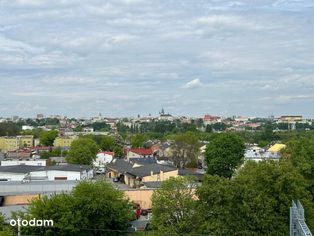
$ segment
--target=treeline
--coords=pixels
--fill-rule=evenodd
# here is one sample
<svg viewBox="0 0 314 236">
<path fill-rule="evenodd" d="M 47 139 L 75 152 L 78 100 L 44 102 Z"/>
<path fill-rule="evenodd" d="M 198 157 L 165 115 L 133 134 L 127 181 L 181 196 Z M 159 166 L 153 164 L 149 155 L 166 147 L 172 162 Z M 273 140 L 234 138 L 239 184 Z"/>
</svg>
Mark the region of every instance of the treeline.
<svg viewBox="0 0 314 236">
<path fill-rule="evenodd" d="M 139 134 L 140 133 L 153 133 L 162 134 L 177 133 L 181 133 L 191 131 L 197 131 L 198 126 L 195 122 L 193 123 L 186 123 L 178 121 L 170 122 L 172 121 L 153 121 L 155 122 L 150 122 L 136 123 L 131 125 L 131 127 L 125 125 L 121 122 L 117 123 L 118 132 L 123 133 Z"/>
<path fill-rule="evenodd" d="M 111 130 L 111 126 L 108 124 L 104 122 L 94 122 L 94 123 L 83 125 L 81 125 L 75 128 L 74 131 L 77 132 L 82 132 L 84 128 L 93 128 L 94 131 L 107 132 L 109 132 Z"/>
<path fill-rule="evenodd" d="M 18 135 L 21 131 L 21 126 L 15 123 L 11 122 L 2 122 L 4 123 L 0 123 L 0 136 L 13 136 Z"/>
<path fill-rule="evenodd" d="M 201 186 L 197 186 L 193 180 L 188 178 L 173 178 L 162 183 L 162 187 L 153 193 L 153 213 L 152 224 L 154 231 L 161 235 L 178 235 L 285 235 L 289 235 L 289 209 L 293 200 L 299 200 L 304 205 L 306 221 L 310 230 L 314 231 L 314 137 L 291 140 L 286 148 L 280 161 L 263 161 L 258 163 L 249 161 L 240 167 L 243 162 L 240 155 L 243 151 L 240 140 L 225 134 L 213 139 L 214 145 L 208 145 L 205 156 L 209 167 L 208 172 Z M 240 141 L 237 145 L 233 144 Z"/>
<path fill-rule="evenodd" d="M 34 126 L 32 127 L 45 126 L 58 126 L 60 123 L 59 119 L 55 118 L 45 118 L 41 119 L 25 119 L 27 120 L 17 122 L 17 124 L 20 126 L 25 125 Z"/>
</svg>

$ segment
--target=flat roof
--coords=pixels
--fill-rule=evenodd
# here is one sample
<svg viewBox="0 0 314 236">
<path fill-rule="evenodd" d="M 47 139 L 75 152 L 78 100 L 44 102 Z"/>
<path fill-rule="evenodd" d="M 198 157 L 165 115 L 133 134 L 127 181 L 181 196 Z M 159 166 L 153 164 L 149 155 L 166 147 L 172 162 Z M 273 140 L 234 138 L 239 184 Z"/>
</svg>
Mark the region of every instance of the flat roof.
<svg viewBox="0 0 314 236">
<path fill-rule="evenodd" d="M 65 165 L 45 166 L 38 166 L 24 165 L 4 166 L 0 166 L 0 172 L 13 173 L 18 173 L 25 174 L 30 172 L 41 171 L 53 170 L 60 171 L 67 171 L 80 172 L 84 170 L 88 170 L 92 169 L 92 167 L 87 165 L 80 165 L 69 164 Z"/>
</svg>

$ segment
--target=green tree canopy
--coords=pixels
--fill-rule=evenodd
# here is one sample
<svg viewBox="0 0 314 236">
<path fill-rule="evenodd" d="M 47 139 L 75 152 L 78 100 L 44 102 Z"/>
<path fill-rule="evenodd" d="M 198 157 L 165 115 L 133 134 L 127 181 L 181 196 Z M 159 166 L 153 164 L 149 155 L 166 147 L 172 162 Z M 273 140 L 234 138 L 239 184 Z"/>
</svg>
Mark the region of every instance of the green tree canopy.
<svg viewBox="0 0 314 236">
<path fill-rule="evenodd" d="M 45 146 L 53 146 L 54 141 L 55 139 L 58 135 L 58 131 L 56 130 L 51 130 L 49 131 L 44 131 L 40 133 L 40 143 Z"/>
<path fill-rule="evenodd" d="M 67 156 L 67 160 L 69 163 L 76 164 L 87 165 L 91 165 L 93 161 L 96 157 L 96 155 L 100 148 L 99 147 L 96 143 L 96 142 L 89 138 L 80 138 L 72 142 L 70 149 Z"/>
<path fill-rule="evenodd" d="M 196 210 L 196 206 L 197 202 L 193 199 L 195 191 L 196 186 L 192 180 L 187 178 L 182 177 L 172 178 L 163 182 L 161 188 L 153 192 L 152 203 L 153 213 L 152 224 L 153 228 L 160 233 L 165 235 L 168 234 L 179 234 L 177 235 L 187 234 L 194 231 L 197 226 L 196 221 L 197 223 L 198 213 Z"/>
<path fill-rule="evenodd" d="M 54 227 L 50 228 L 32 227 L 22 227 L 23 234 L 46 235 L 59 235 L 63 236 L 74 235 L 82 236 L 89 235 L 108 235 L 108 232 L 118 230 L 125 230 L 129 222 L 134 215 L 131 204 L 124 196 L 122 192 L 113 188 L 111 184 L 104 181 L 99 181 L 95 182 L 82 182 L 76 187 L 72 193 L 68 194 L 58 194 L 51 197 L 43 196 L 40 198 L 32 201 L 27 211 L 23 216 L 23 219 L 51 219 L 54 223 Z"/>
<path fill-rule="evenodd" d="M 113 151 L 115 147 L 115 139 L 113 137 L 109 136 L 102 136 L 100 144 L 100 148 L 104 151 Z"/>
<path fill-rule="evenodd" d="M 287 147 L 283 150 L 283 161 L 291 161 L 292 163 L 297 169 L 306 179 L 309 183 L 309 189 L 312 194 L 312 195 L 314 199 L 314 135 L 313 135 L 309 137 L 299 137 L 287 143 Z"/>
<path fill-rule="evenodd" d="M 0 236 L 12 236 L 14 235 L 11 227 L 5 223 L 5 218 L 0 212 Z"/>
<path fill-rule="evenodd" d="M 144 143 L 148 140 L 147 139 L 146 135 L 141 134 L 137 134 L 131 137 L 131 144 L 133 148 L 139 148 L 144 147 Z"/>
<path fill-rule="evenodd" d="M 205 157 L 206 162 L 208 167 L 207 172 L 212 175 L 217 175 L 226 177 L 230 179 L 232 175 L 237 167 L 243 162 L 245 146 L 243 141 L 238 135 L 231 133 L 223 133 L 214 137 L 209 143 L 206 148 Z"/>
<path fill-rule="evenodd" d="M 247 162 L 235 177 L 231 179 L 215 176 L 208 176 L 203 184 L 198 191 L 200 213 L 204 218 L 204 223 L 200 226 L 201 232 L 211 232 L 215 235 L 288 235 L 289 229 L 289 210 L 292 200 L 299 199 L 304 206 L 306 215 L 307 223 L 312 231 L 314 226 L 314 204 L 311 196 L 307 190 L 307 184 L 302 177 L 290 163 L 266 162 Z"/>
<path fill-rule="evenodd" d="M 113 148 L 114 156 L 116 158 L 122 158 L 124 156 L 123 149 L 123 148 L 119 146 L 115 146 L 114 150 Z"/>
<path fill-rule="evenodd" d="M 18 135 L 21 130 L 21 126 L 18 125 L 12 122 L 2 122 L 4 123 L 0 123 L 0 136 L 13 136 Z"/>
<path fill-rule="evenodd" d="M 171 155 L 170 157 L 176 167 L 184 168 L 188 166 L 191 167 L 196 167 L 197 165 L 197 158 L 199 151 L 200 144 L 199 141 L 198 136 L 193 132 L 188 132 L 180 134 L 170 135 L 167 137 L 174 142 L 172 144 L 171 147 Z"/>
</svg>

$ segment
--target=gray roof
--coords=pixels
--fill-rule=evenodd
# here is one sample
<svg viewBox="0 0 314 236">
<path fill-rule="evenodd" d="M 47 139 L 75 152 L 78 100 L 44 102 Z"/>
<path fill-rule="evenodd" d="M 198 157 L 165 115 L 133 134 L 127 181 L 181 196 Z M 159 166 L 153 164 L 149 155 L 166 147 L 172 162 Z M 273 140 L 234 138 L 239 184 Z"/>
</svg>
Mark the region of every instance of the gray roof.
<svg viewBox="0 0 314 236">
<path fill-rule="evenodd" d="M 112 162 L 107 165 L 107 168 L 115 170 L 122 173 L 126 172 L 132 169 L 132 164 L 131 164 L 123 159 L 114 159 Z"/>
<path fill-rule="evenodd" d="M 178 174 L 181 176 L 191 176 L 197 178 L 199 180 L 203 180 L 204 176 L 204 173 L 202 173 L 195 171 L 192 169 L 179 169 Z"/>
<path fill-rule="evenodd" d="M 152 164 L 156 164 L 157 162 L 157 161 L 155 157 L 140 157 L 138 158 L 132 158 L 131 157 L 130 162 L 139 164 L 140 165 Z"/>
<path fill-rule="evenodd" d="M 123 173 L 135 176 L 142 177 L 150 175 L 152 171 L 154 175 L 155 174 L 160 173 L 160 171 L 167 172 L 176 170 L 177 169 L 171 166 L 163 165 L 155 163 L 156 164 L 146 164 L 142 166 L 134 167 L 132 167 L 132 164 L 122 159 L 114 159 L 116 160 L 107 165 L 107 168 L 115 170 L 121 173 Z"/>
<path fill-rule="evenodd" d="M 53 170 L 62 171 L 67 171 L 80 172 L 84 170 L 88 170 L 92 169 L 92 167 L 87 165 L 81 165 L 67 164 L 69 165 L 65 165 L 45 166 L 33 166 L 25 165 L 5 166 L 0 166 L 0 172 L 13 173 L 18 173 L 25 174 L 30 172 L 39 171 Z"/>
<path fill-rule="evenodd" d="M 149 164 L 142 166 L 133 168 L 127 172 L 129 173 L 129 174 L 140 177 L 143 177 L 151 175 L 151 172 L 153 172 L 153 174 L 157 174 L 161 172 L 159 171 L 167 172 L 176 170 L 177 169 L 171 166 L 164 165 L 158 164 Z"/>
<path fill-rule="evenodd" d="M 34 171 L 38 170 L 38 169 L 43 167 L 41 166 L 36 166 L 20 165 L 15 165 L 13 166 L 0 166 L 0 172 L 14 173 L 18 173 L 25 174 Z"/>
</svg>

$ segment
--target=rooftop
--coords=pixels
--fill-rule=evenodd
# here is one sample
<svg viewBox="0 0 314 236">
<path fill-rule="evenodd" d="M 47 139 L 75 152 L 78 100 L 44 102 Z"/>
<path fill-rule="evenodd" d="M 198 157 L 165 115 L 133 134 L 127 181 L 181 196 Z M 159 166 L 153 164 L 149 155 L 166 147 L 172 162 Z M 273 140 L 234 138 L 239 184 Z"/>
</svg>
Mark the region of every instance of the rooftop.
<svg viewBox="0 0 314 236">
<path fill-rule="evenodd" d="M 55 170 L 60 171 L 67 171 L 80 172 L 84 170 L 88 170 L 92 168 L 91 166 L 85 165 L 80 165 L 69 164 L 65 165 L 45 166 L 35 166 L 25 165 L 5 166 L 0 166 L 0 172 L 13 173 L 18 173 L 25 174 L 30 172 L 39 171 Z"/>
</svg>

